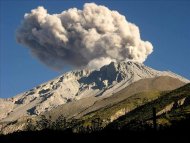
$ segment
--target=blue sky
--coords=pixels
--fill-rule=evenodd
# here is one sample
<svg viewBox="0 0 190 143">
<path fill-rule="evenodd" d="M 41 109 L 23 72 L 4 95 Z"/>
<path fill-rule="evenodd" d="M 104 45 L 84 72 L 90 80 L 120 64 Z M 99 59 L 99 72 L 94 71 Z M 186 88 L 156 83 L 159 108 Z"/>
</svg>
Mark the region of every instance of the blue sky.
<svg viewBox="0 0 190 143">
<path fill-rule="evenodd" d="M 144 64 L 149 66 L 158 70 L 170 70 L 187 78 L 190 79 L 190 19 L 189 15 L 190 11 L 190 1 L 181 0 L 155 1 L 148 0 L 144 1 L 132 1 L 124 0 L 120 1 L 116 0 L 110 1 L 102 1 L 98 0 L 90 1 L 67 0 L 63 1 L 59 0 L 1 0 L 0 3 L 0 72 L 0 98 L 5 98 L 10 97 L 27 90 L 39 84 L 49 80 L 71 69 L 67 67 L 61 71 L 54 71 L 47 67 L 31 56 L 28 49 L 16 42 L 15 35 L 15 31 L 20 24 L 25 13 L 39 6 L 43 6 L 47 9 L 49 13 L 59 13 L 71 7 L 75 7 L 82 9 L 84 2 L 94 2 L 97 4 L 105 5 L 112 10 L 116 10 L 120 13 L 126 16 L 126 19 L 131 22 L 136 24 L 140 29 L 142 39 L 150 41 L 154 47 L 154 51 L 147 59 Z"/>
</svg>

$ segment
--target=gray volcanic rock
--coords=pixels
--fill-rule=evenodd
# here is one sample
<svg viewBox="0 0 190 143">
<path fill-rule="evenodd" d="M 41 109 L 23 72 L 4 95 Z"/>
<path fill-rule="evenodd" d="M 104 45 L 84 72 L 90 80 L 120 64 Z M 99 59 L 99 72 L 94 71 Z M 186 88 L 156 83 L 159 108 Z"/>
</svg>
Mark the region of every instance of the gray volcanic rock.
<svg viewBox="0 0 190 143">
<path fill-rule="evenodd" d="M 148 67 L 143 64 L 131 62 L 113 62 L 108 65 L 104 66 L 98 70 L 94 70 L 84 69 L 81 70 L 68 72 L 52 80 L 38 86 L 26 92 L 20 94 L 12 98 L 6 99 L 0 99 L 0 122 L 13 121 L 25 116 L 36 116 L 45 112 L 53 109 L 61 105 L 71 104 L 71 102 L 77 102 L 88 97 L 93 99 L 93 101 L 99 100 L 99 97 L 104 98 L 111 96 L 119 91 L 120 91 L 132 83 L 141 79 L 152 78 L 162 76 L 167 76 L 175 78 L 185 83 L 190 81 L 182 77 L 171 72 L 165 71 L 158 71 Z"/>
</svg>

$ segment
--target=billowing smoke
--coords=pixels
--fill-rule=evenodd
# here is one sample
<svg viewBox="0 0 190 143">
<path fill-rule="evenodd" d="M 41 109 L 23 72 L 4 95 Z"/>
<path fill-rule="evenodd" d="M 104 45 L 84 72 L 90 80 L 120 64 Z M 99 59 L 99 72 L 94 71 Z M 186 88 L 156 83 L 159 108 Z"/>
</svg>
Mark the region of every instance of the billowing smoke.
<svg viewBox="0 0 190 143">
<path fill-rule="evenodd" d="M 85 3 L 82 11 L 76 8 L 72 8 L 65 11 L 59 14 L 48 14 L 46 9 L 39 7 L 30 11 L 32 12 L 24 15 L 24 19 L 20 27 L 18 28 L 16 36 L 18 42 L 26 46 L 30 49 L 31 53 L 41 61 L 47 65 L 53 68 L 58 69 L 62 69 L 65 65 L 69 65 L 77 67 L 87 66 L 91 68 L 97 68 L 110 63 L 112 61 L 118 61 L 129 60 L 139 62 L 141 63 L 145 61 L 148 55 L 153 51 L 153 47 L 151 43 L 147 41 L 141 41 L 139 29 L 136 25 L 131 23 L 126 20 L 125 16 L 121 15 L 116 11 L 111 11 L 106 7 L 97 5 L 93 3 Z"/>
</svg>

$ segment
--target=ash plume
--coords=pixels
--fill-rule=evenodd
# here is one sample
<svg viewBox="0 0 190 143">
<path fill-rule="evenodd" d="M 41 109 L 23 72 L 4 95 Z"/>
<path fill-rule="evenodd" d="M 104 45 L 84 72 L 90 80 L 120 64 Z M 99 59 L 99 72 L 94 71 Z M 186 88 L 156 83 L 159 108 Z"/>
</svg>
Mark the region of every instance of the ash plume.
<svg viewBox="0 0 190 143">
<path fill-rule="evenodd" d="M 98 68 L 104 65 L 108 64 L 112 61 L 123 61 L 128 60 L 135 61 L 141 63 L 145 61 L 148 55 L 152 53 L 153 47 L 150 42 L 141 40 L 139 29 L 135 24 L 128 22 L 124 16 L 113 10 L 109 10 L 106 6 L 97 5 L 94 3 L 86 3 L 83 7 L 83 11 L 76 8 L 73 8 L 66 10 L 59 14 L 49 14 L 44 7 L 39 7 L 30 11 L 32 12 L 24 14 L 24 19 L 21 25 L 17 30 L 16 35 L 17 41 L 22 44 L 29 48 L 33 56 L 34 56 L 48 66 L 55 69 L 62 69 L 66 65 L 70 65 L 76 67 L 80 67 L 87 66 L 90 68 Z"/>
</svg>

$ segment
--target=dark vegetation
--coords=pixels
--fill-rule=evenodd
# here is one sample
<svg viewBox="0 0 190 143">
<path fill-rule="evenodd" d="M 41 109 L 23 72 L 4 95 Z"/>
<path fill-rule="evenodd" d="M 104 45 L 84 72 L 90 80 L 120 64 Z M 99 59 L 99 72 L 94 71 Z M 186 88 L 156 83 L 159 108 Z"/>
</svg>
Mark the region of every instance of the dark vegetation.
<svg viewBox="0 0 190 143">
<path fill-rule="evenodd" d="M 153 143 L 158 142 L 162 143 L 165 142 L 171 143 L 175 142 L 180 143 L 189 142 L 190 122 L 190 118 L 188 118 L 182 121 L 178 122 L 177 122 L 168 128 L 157 130 L 157 131 L 148 126 L 147 125 L 146 130 L 142 131 L 133 131 L 129 129 L 125 128 L 124 128 L 120 130 L 108 129 L 104 129 L 100 131 L 97 131 L 89 133 L 74 133 L 69 129 L 63 131 L 59 130 L 51 130 L 33 131 L 19 132 L 4 136 L 0 136 L 0 142 L 3 143 L 3 142 L 8 143 L 18 143 L 16 142 L 23 143 L 33 143 L 40 142 L 38 143 L 51 142 L 149 142 Z"/>
</svg>

